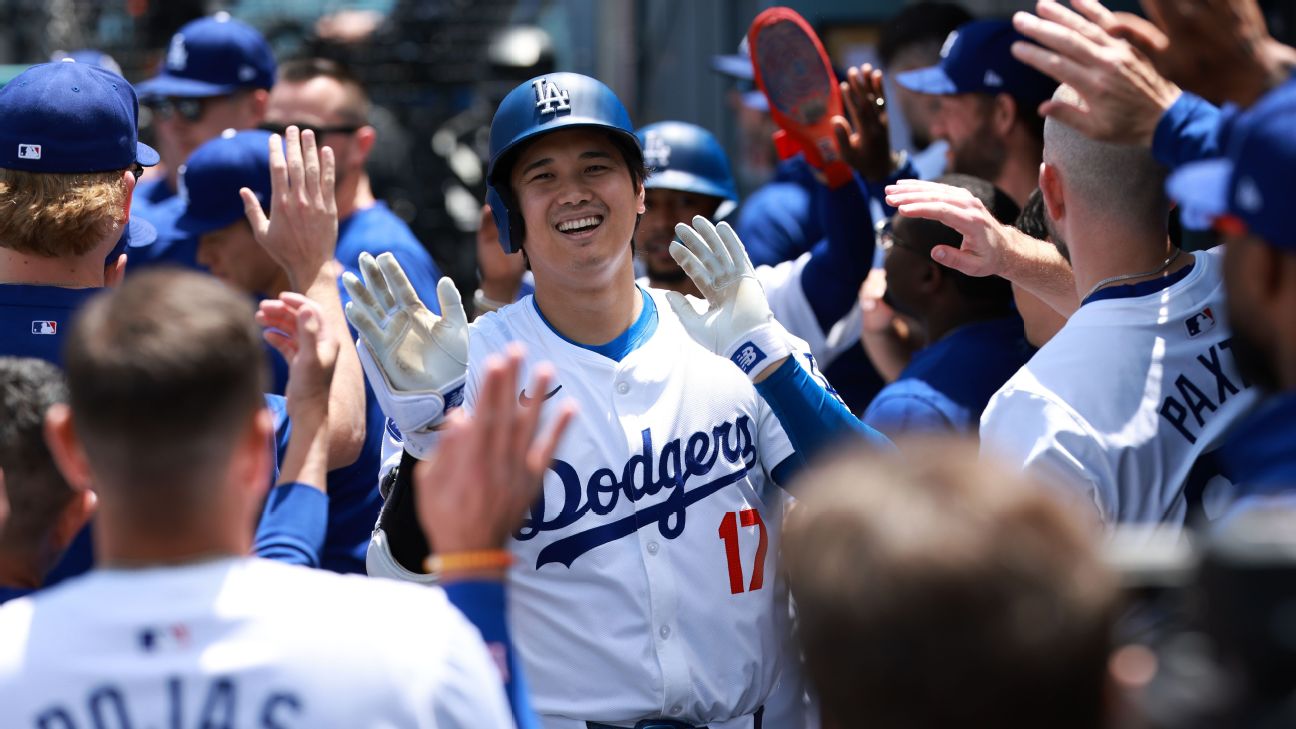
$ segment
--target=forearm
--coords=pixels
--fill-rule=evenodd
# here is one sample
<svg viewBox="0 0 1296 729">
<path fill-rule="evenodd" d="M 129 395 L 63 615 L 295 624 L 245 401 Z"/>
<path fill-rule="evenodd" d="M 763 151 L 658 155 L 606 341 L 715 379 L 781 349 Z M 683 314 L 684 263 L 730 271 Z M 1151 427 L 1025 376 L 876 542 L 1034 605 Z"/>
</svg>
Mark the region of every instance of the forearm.
<svg viewBox="0 0 1296 729">
<path fill-rule="evenodd" d="M 852 182 L 822 195 L 822 216 L 826 233 L 825 239 L 813 247 L 811 257 L 801 272 L 801 286 L 822 330 L 828 332 L 857 302 L 859 289 L 872 267 L 875 243 L 868 198 L 858 181 Z"/>
<path fill-rule="evenodd" d="M 540 726 L 529 701 L 529 692 L 521 663 L 513 647 L 506 617 L 505 587 L 502 580 L 473 579 L 460 581 L 443 581 L 443 587 L 451 603 L 463 613 L 478 630 L 497 661 L 512 713 L 518 729 L 534 729 Z"/>
<path fill-rule="evenodd" d="M 1156 160 L 1171 170 L 1188 163 L 1221 155 L 1219 132 L 1223 116 L 1220 109 L 1201 98 L 1185 92 L 1164 113 L 1156 126 L 1152 141 L 1152 154 Z"/>
<path fill-rule="evenodd" d="M 1013 228 L 1006 228 L 1010 247 L 1005 254 L 1001 277 L 1024 289 L 1067 318 L 1078 309 L 1079 303 L 1075 287 L 1074 275 L 1069 263 L 1052 244 L 1035 239 Z"/>
<path fill-rule="evenodd" d="M 353 343 L 354 338 L 347 324 L 338 287 L 337 278 L 341 269 L 333 260 L 316 268 L 303 290 L 297 280 L 292 281 L 293 286 L 319 305 L 323 315 L 324 329 L 341 342 L 329 395 L 328 452 L 328 469 L 332 470 L 352 464 L 360 454 L 365 440 L 366 422 L 364 375 Z"/>
<path fill-rule="evenodd" d="M 795 359 L 795 355 L 768 370 L 768 376 L 756 383 L 756 389 L 778 420 L 794 449 L 794 454 L 777 465 L 772 474 L 779 483 L 786 484 L 804 464 L 833 444 L 847 438 L 858 438 L 879 446 L 889 446 L 890 442 L 874 429 L 863 424 L 822 384 L 809 374 Z"/>
</svg>

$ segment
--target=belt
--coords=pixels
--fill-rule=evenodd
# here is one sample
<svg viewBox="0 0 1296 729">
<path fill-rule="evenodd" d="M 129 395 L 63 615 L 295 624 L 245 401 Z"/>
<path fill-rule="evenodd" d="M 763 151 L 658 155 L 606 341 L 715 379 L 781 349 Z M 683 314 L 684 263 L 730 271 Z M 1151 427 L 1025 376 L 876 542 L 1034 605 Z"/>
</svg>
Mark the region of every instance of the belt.
<svg viewBox="0 0 1296 729">
<path fill-rule="evenodd" d="M 707 725 L 696 725 L 670 719 L 658 718 L 656 719 L 647 719 L 639 721 L 633 725 L 633 729 L 708 729 Z M 764 707 L 762 705 L 752 716 L 753 720 L 752 729 L 762 729 Z M 625 729 L 627 728 L 596 722 L 586 722 L 587 729 Z"/>
</svg>

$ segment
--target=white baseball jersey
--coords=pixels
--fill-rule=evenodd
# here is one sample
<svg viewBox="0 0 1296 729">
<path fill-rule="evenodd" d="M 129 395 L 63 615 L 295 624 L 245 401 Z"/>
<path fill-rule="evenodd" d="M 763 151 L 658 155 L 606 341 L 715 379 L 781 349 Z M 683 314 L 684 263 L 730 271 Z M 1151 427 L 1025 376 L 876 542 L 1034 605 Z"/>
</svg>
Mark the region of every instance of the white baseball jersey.
<svg viewBox="0 0 1296 729">
<path fill-rule="evenodd" d="M 755 267 L 755 274 L 765 293 L 768 304 L 776 320 L 791 333 L 806 343 L 818 366 L 827 367 L 844 351 L 859 344 L 862 323 L 858 306 L 851 306 L 848 312 L 827 332 L 823 331 L 802 285 L 801 274 L 814 254 L 807 252 L 796 258 L 773 266 L 763 265 Z M 638 279 L 639 285 L 646 288 L 651 284 L 646 276 Z"/>
<path fill-rule="evenodd" d="M 1079 489 L 1091 498 L 1104 522 L 1182 525 L 1187 512 L 1185 488 L 1194 482 L 1198 488 L 1218 477 L 1209 454 L 1220 444 L 1222 435 L 1253 405 L 1258 395 L 1238 371 L 1232 352 L 1221 269 L 1222 248 L 1195 254 L 1195 265 L 1183 279 L 1161 291 L 1140 297 L 1096 300 L 1082 306 L 1044 347 L 993 396 L 981 419 L 982 450 Z"/>
<path fill-rule="evenodd" d="M 228 558 L 178 567 L 125 570 L 103 569 L 0 608 L 0 725 L 37 729 L 72 729 L 88 727 L 243 727 L 265 729 L 324 727 L 419 727 L 442 729 L 514 726 L 498 672 L 475 628 L 448 602 L 443 591 L 286 565 L 256 558 Z"/>
<path fill-rule="evenodd" d="M 465 408 L 473 409 L 484 358 L 514 342 L 524 343 L 528 355 L 521 382 L 529 382 L 533 365 L 550 361 L 558 373 L 548 393 L 520 392 L 521 400 L 543 404 L 546 425 L 563 400 L 574 400 L 580 407 L 544 480 L 543 494 L 510 546 L 517 560 L 510 573 L 509 616 L 517 649 L 530 682 L 533 704 L 547 729 L 584 728 L 584 720 L 632 725 L 637 719 L 663 717 L 716 727 L 751 726 L 748 716 L 762 705 L 779 675 L 789 622 L 786 592 L 775 571 L 785 496 L 767 474 L 794 451 L 775 416 L 740 369 L 695 343 L 678 321 L 661 291 L 649 290 L 659 318 L 654 333 L 619 362 L 565 340 L 542 319 L 530 296 L 472 323 Z M 390 465 L 399 460 L 398 444 L 389 439 Z M 804 348 L 796 358 L 809 365 Z"/>
</svg>

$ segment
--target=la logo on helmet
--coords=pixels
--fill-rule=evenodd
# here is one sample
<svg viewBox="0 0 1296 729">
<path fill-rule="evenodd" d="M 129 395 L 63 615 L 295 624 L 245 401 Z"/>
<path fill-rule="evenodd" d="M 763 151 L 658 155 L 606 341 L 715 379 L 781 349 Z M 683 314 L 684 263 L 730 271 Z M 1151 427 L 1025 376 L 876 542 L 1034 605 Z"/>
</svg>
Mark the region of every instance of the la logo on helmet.
<svg viewBox="0 0 1296 729">
<path fill-rule="evenodd" d="M 555 114 L 560 111 L 570 111 L 570 96 L 568 92 L 546 78 L 542 77 L 533 81 L 533 86 L 536 98 L 536 108 L 543 114 Z"/>
<path fill-rule="evenodd" d="M 670 162 L 671 148 L 668 142 L 656 130 L 652 130 L 646 135 L 643 153 L 646 162 L 649 167 L 659 170 L 669 167 Z"/>
</svg>

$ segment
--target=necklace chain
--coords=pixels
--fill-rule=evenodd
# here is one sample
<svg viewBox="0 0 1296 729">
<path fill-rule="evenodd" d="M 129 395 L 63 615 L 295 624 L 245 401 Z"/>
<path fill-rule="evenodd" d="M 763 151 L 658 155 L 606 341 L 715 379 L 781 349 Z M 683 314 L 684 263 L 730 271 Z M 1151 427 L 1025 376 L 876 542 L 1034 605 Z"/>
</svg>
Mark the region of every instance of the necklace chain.
<svg viewBox="0 0 1296 729">
<path fill-rule="evenodd" d="M 1153 270 L 1137 273 L 1123 274 L 1107 278 L 1100 281 L 1093 286 L 1081 300 L 1082 303 L 1087 300 L 1100 289 L 1111 284 L 1134 279 L 1157 275 L 1169 268 L 1182 252 L 1178 247 L 1173 252 L 1163 263 Z"/>
</svg>

